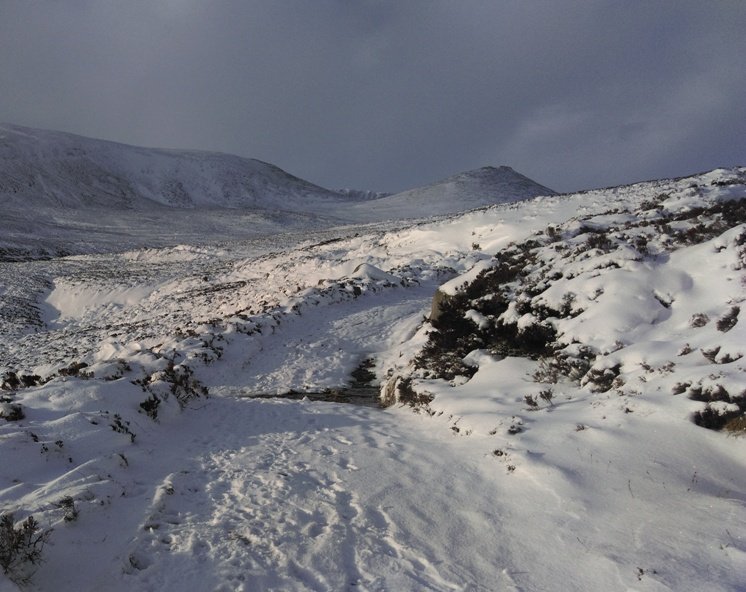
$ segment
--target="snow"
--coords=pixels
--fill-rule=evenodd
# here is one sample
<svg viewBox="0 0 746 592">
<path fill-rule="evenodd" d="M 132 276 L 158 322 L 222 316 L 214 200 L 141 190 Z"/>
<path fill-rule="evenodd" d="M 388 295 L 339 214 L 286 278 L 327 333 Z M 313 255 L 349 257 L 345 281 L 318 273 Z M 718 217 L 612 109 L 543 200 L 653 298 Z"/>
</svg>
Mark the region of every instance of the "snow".
<svg viewBox="0 0 746 592">
<path fill-rule="evenodd" d="M 314 185 L 265 162 L 221 153 L 136 147 L 63 133 L 0 123 L 0 202 L 3 208 L 3 232 L 0 236 L 0 260 L 20 260 L 78 254 L 119 252 L 131 249 L 174 246 L 181 243 L 187 250 L 207 242 L 265 237 L 296 231 L 309 232 L 352 224 L 378 223 L 444 215 L 491 204 L 518 201 L 553 191 L 506 167 L 488 167 L 459 174 L 435 184 L 394 195 L 349 189 L 334 191 Z"/>
<path fill-rule="evenodd" d="M 500 203 L 509 203 L 543 195 L 553 195 L 554 191 L 537 183 L 506 166 L 500 167 L 486 167 L 457 174 L 427 186 L 413 189 L 390 196 L 385 196 L 374 201 L 355 204 L 352 209 L 365 219 L 396 219 L 440 215 L 448 214 Z"/>
<path fill-rule="evenodd" d="M 18 404 L 26 417 L 0 421 L 0 509 L 19 521 L 32 514 L 51 535 L 27 589 L 48 590 L 499 590 L 739 590 L 746 570 L 746 438 L 694 425 L 691 415 L 706 408 L 735 412 L 746 386 L 743 313 L 726 331 L 724 319 L 744 304 L 744 222 L 720 229 L 718 215 L 702 214 L 699 220 L 713 229 L 690 243 L 688 210 L 746 197 L 744 168 L 692 177 L 493 206 L 435 220 L 323 228 L 262 238 L 228 235 L 220 244 L 183 236 L 173 246 L 0 264 L 0 371 L 5 380 L 1 413 Z M 618 369 L 618 381 L 605 391 L 587 379 L 545 382 L 541 360 L 474 347 L 463 359 L 474 375 L 434 379 L 415 366 L 434 328 L 428 319 L 436 289 L 455 297 L 509 251 L 530 241 L 521 275 L 503 288 L 520 290 L 503 316 L 527 330 L 540 321 L 552 324 L 562 353 L 577 355 L 584 345 L 595 351 L 590 370 Z M 351 374 L 369 359 L 375 387 L 408 377 L 415 392 L 430 394 L 428 404 L 378 407 L 309 400 L 322 393 L 358 389 Z M 488 331 L 499 320 L 471 306 L 464 313 L 474 331 Z M 8 384 L 10 373 L 41 378 L 29 386 Z M 705 403 L 701 394 L 719 389 L 731 394 Z M 10 576 L 0 574 L 0 590 L 18 590 Z M 648 236 L 644 255 L 633 246 L 642 234 Z M 565 312 L 539 320 L 541 309 Z M 293 392 L 296 399 L 263 397 Z M 76 515 L 61 501 L 71 497 Z"/>
<path fill-rule="evenodd" d="M 266 207 L 281 196 L 285 205 L 302 208 L 306 197 L 318 201 L 342 201 L 338 194 L 299 179 L 268 163 L 217 153 L 143 148 L 87 138 L 64 133 L 0 124 L 1 165 L 0 181 L 7 204 L 32 199 L 35 205 L 58 206 L 76 208 L 96 206 L 119 209 L 146 209 L 157 205 L 185 207 Z"/>
</svg>

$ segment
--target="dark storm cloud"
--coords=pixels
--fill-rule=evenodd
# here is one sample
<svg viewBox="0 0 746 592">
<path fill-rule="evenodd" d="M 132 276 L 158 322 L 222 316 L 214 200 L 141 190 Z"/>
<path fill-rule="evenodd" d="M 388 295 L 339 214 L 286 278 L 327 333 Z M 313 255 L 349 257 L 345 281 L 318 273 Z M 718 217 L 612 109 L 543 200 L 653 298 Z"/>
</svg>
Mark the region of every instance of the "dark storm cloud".
<svg viewBox="0 0 746 592">
<path fill-rule="evenodd" d="M 536 1 L 320 0 L 108 2 L 75 0 L 48 2 L 1 0 L 0 5 L 0 120 L 73 132 L 136 144 L 219 150 L 267 160 L 321 185 L 396 190 L 427 183 L 452 173 L 489 164 L 507 164 L 549 186 L 564 190 L 690 173 L 722 165 L 746 164 L 746 123 L 743 100 L 746 95 L 746 5 L 739 1 Z"/>
</svg>

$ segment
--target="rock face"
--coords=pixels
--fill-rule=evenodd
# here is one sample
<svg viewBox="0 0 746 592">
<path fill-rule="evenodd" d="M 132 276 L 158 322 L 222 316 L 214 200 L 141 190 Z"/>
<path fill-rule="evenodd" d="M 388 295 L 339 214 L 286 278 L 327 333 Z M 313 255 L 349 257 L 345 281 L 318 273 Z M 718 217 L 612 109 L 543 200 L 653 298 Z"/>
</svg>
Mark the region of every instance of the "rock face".
<svg viewBox="0 0 746 592">
<path fill-rule="evenodd" d="M 453 297 L 439 289 L 437 289 L 433 297 L 430 316 L 429 318 L 430 322 L 437 321 L 441 315 L 444 304 L 448 303 Z"/>
</svg>

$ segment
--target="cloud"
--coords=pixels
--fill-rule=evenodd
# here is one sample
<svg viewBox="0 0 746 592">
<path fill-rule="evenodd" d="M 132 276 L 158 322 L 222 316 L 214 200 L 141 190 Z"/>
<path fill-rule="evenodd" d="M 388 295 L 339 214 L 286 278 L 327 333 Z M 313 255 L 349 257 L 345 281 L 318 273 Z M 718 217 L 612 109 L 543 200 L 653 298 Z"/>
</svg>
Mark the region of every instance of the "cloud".
<svg viewBox="0 0 746 592">
<path fill-rule="evenodd" d="M 738 2 L 680 0 L 657 3 L 596 1 L 537 2 L 340 0 L 114 2 L 110 1 L 30 2 L 5 0 L 0 7 L 0 118 L 11 122 L 63 130 L 137 144 L 219 150 L 267 160 L 321 185 L 396 190 L 423 184 L 462 170 L 490 164 L 508 164 L 547 185 L 565 190 L 692 172 L 716 166 L 738 164 L 746 150 L 746 128 L 740 99 L 745 96 L 746 6 Z"/>
</svg>

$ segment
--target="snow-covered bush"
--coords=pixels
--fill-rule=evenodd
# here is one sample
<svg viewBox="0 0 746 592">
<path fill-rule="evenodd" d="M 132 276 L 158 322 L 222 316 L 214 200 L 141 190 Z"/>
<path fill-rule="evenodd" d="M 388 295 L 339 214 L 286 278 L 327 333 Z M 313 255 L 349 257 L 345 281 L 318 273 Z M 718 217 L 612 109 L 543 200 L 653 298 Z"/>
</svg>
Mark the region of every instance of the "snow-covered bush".
<svg viewBox="0 0 746 592">
<path fill-rule="evenodd" d="M 738 320 L 738 316 L 740 312 L 740 307 L 736 306 L 733 306 L 728 313 L 727 313 L 717 321 L 716 326 L 717 329 L 722 332 L 727 332 L 731 330 L 737 324 Z"/>
<path fill-rule="evenodd" d="M 156 421 L 158 420 L 158 409 L 161 403 L 161 399 L 159 399 L 156 395 L 151 393 L 148 398 L 147 398 L 139 404 L 140 409 L 153 420 Z"/>
<path fill-rule="evenodd" d="M 534 380 L 538 382 L 551 383 L 557 383 L 563 376 L 573 381 L 579 382 L 584 375 L 588 372 L 595 357 L 595 353 L 589 348 L 585 346 L 578 346 L 573 348 L 567 348 L 557 351 L 553 356 L 540 358 L 538 367 L 533 376 Z"/>
<path fill-rule="evenodd" d="M 425 379 L 440 378 L 454 383 L 473 377 L 477 368 L 463 361 L 473 350 L 485 350 L 497 357 L 520 357 L 539 360 L 533 376 L 537 382 L 556 383 L 568 379 L 592 392 L 601 393 L 616 389 L 621 394 L 635 392 L 631 385 L 648 381 L 647 375 L 628 376 L 634 366 L 647 372 L 673 373 L 673 362 L 655 368 L 643 362 L 637 365 L 622 363 L 629 354 L 615 354 L 630 346 L 629 331 L 643 331 L 681 313 L 688 269 L 682 268 L 660 273 L 673 252 L 711 241 L 715 253 L 730 249 L 730 269 L 746 268 L 746 232 L 726 234 L 746 222 L 746 198 L 708 201 L 693 194 L 661 194 L 628 210 L 617 208 L 546 227 L 521 243 L 508 245 L 493 258 L 492 262 L 459 286 L 452 280 L 434 299 L 427 342 L 414 359 L 412 376 Z M 743 413 L 741 397 L 722 398 L 712 388 L 699 399 L 707 406 L 692 416 L 696 424 L 720 430 Z M 700 353 L 709 363 L 725 366 L 744 356 L 732 340 L 714 344 L 712 333 L 702 330 L 696 339 Z M 738 298 L 727 300 L 729 308 L 712 324 L 724 334 L 736 328 L 740 311 Z M 708 326 L 713 309 L 700 312 L 689 311 L 689 327 L 699 329 Z M 678 355 L 684 357 L 696 349 L 682 342 Z M 523 396 L 532 410 L 539 398 Z"/>
<path fill-rule="evenodd" d="M 607 367 L 592 367 L 585 375 L 581 381 L 581 385 L 589 387 L 591 391 L 598 392 L 606 392 L 615 386 L 619 385 L 620 364 Z"/>
<path fill-rule="evenodd" d="M 412 385 L 412 377 L 402 377 L 397 375 L 390 378 L 387 382 L 382 385 L 381 392 L 381 403 L 384 407 L 399 403 L 403 405 L 408 405 L 415 408 L 426 406 L 432 401 L 432 394 L 425 392 L 418 392 Z"/>
<path fill-rule="evenodd" d="M 43 382 L 41 377 L 38 375 L 26 375 L 28 374 L 19 375 L 15 372 L 11 371 L 6 371 L 3 376 L 3 380 L 0 386 L 1 390 L 16 390 L 20 388 L 28 388 L 39 385 Z"/>
<path fill-rule="evenodd" d="M 0 402 L 0 418 L 4 419 L 7 421 L 21 421 L 25 416 L 22 406 L 20 404 L 7 402 Z"/>
<path fill-rule="evenodd" d="M 455 294 L 437 294 L 434 303 L 430 322 L 432 329 L 428 335 L 428 341 L 415 360 L 415 368 L 423 371 L 426 377 L 451 380 L 458 376 L 471 377 L 476 370 L 463 362 L 463 358 L 474 349 L 487 349 L 496 356 L 523 356 L 535 359 L 552 354 L 556 332 L 551 323 L 544 322 L 547 317 L 561 314 L 541 304 L 533 304 L 529 295 L 536 287 L 523 281 L 535 263 L 535 250 L 542 245 L 539 241 L 533 239 L 509 247 L 494 258 L 494 264 L 476 275 L 474 279 L 460 287 Z M 507 316 L 511 302 L 515 303 L 514 313 Z M 524 291 L 518 291 L 517 286 L 524 286 Z M 527 295 L 521 299 L 518 293 Z"/>
<path fill-rule="evenodd" d="M 368 386 L 376 378 L 376 374 L 372 370 L 375 366 L 375 360 L 371 358 L 365 358 L 360 363 L 356 369 L 352 371 L 351 376 L 353 380 L 352 385 L 354 387 L 361 387 Z"/>
<path fill-rule="evenodd" d="M 9 371 L 3 374 L 3 380 L 0 386 L 3 390 L 15 390 L 19 388 L 21 383 L 16 373 L 12 371 Z"/>
<path fill-rule="evenodd" d="M 121 416 L 117 413 L 114 413 L 110 425 L 113 431 L 124 434 L 128 436 L 133 444 L 136 438 L 136 434 L 130 430 L 130 422 L 126 420 L 123 420 Z"/>
<path fill-rule="evenodd" d="M 37 566 L 41 563 L 43 549 L 51 534 L 51 530 L 41 530 L 36 520 L 31 515 L 16 528 L 13 512 L 0 516 L 0 566 L 8 577 L 17 584 L 24 584 L 29 582 Z"/>
<path fill-rule="evenodd" d="M 173 359 L 169 359 L 165 368 L 134 382 L 152 396 L 140 405 L 141 409 L 154 419 L 157 414 L 157 409 L 160 403 L 154 402 L 164 400 L 173 395 L 182 408 L 193 399 L 208 396 L 208 389 L 195 378 L 193 369 L 184 363 L 176 365 Z"/>
<path fill-rule="evenodd" d="M 705 387 L 699 384 L 687 387 L 686 391 L 690 399 L 707 403 L 705 408 L 694 413 L 692 417 L 694 422 L 699 426 L 714 430 L 729 429 L 733 431 L 738 431 L 738 426 L 743 424 L 746 413 L 746 390 L 734 396 L 721 383 Z"/>
<path fill-rule="evenodd" d="M 695 313 L 691 318 L 689 324 L 692 328 L 700 328 L 705 326 L 710 320 L 709 316 L 704 313 Z"/>
<path fill-rule="evenodd" d="M 75 362 L 64 368 L 61 368 L 58 372 L 59 376 L 73 377 L 86 378 L 92 378 L 92 373 L 83 370 L 88 367 L 88 364 L 84 362 Z"/>
<path fill-rule="evenodd" d="M 588 237 L 586 241 L 587 246 L 591 249 L 598 249 L 605 252 L 609 252 L 613 249 L 614 245 L 606 233 L 602 231 L 588 231 Z"/>
<path fill-rule="evenodd" d="M 71 522 L 76 521 L 79 515 L 79 511 L 72 496 L 68 495 L 61 499 L 56 505 L 64 512 L 63 518 L 65 522 Z"/>
</svg>

